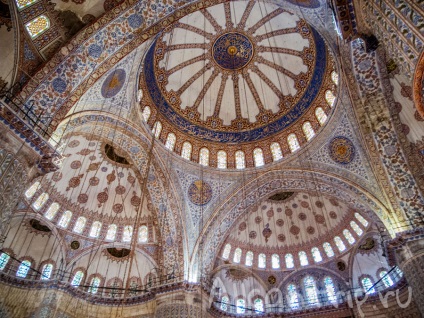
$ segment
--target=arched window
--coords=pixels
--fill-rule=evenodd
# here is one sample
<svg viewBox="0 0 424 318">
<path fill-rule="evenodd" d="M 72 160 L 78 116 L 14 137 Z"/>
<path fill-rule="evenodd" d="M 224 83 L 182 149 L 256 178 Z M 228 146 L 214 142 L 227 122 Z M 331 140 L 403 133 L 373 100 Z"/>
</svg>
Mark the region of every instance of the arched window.
<svg viewBox="0 0 424 318">
<path fill-rule="evenodd" d="M 273 269 L 277 269 L 280 268 L 280 258 L 278 254 L 272 254 L 271 260 L 272 266 Z"/>
<path fill-rule="evenodd" d="M 41 278 L 41 280 L 49 280 L 51 276 L 53 269 L 53 264 L 52 264 L 48 263 L 50 264 L 45 264 L 42 269 Z"/>
<path fill-rule="evenodd" d="M 102 225 L 102 223 L 98 221 L 94 221 L 96 222 L 93 222 L 89 235 L 90 237 L 97 238 L 100 234 L 101 229 Z"/>
<path fill-rule="evenodd" d="M 16 0 L 16 3 L 19 10 L 20 10 L 38 1 L 39 0 Z"/>
<path fill-rule="evenodd" d="M 254 300 L 254 308 L 256 312 L 264 312 L 264 304 L 263 299 L 262 299 L 258 297 Z"/>
<path fill-rule="evenodd" d="M 48 17 L 44 15 L 40 15 L 25 25 L 27 31 L 31 37 L 33 39 L 45 31 L 50 27 L 50 21 Z"/>
<path fill-rule="evenodd" d="M 344 252 L 342 251 L 346 250 L 345 244 L 343 242 L 340 237 L 336 236 L 334 239 L 334 241 L 340 252 Z"/>
<path fill-rule="evenodd" d="M 349 243 L 349 244 L 353 245 L 355 242 L 355 238 L 354 238 L 349 230 L 345 229 L 344 231 L 343 229 L 343 234 Z"/>
<path fill-rule="evenodd" d="M 241 314 L 245 313 L 245 300 L 242 298 L 238 298 L 236 302 L 236 307 L 237 305 L 236 312 L 236 313 Z"/>
<path fill-rule="evenodd" d="M 112 225 L 109 225 L 108 230 L 106 236 L 106 240 L 110 241 L 114 241 L 116 236 L 117 228 L 118 227 L 114 224 L 110 224 Z"/>
<path fill-rule="evenodd" d="M 369 223 L 368 222 L 366 219 L 362 217 L 363 216 L 358 213 L 356 213 L 354 214 L 356 219 L 365 227 L 367 227 Z"/>
<path fill-rule="evenodd" d="M 258 255 L 258 267 L 261 268 L 266 268 L 266 255 L 262 253 Z"/>
<path fill-rule="evenodd" d="M 142 225 L 139 230 L 139 234 L 138 239 L 139 243 L 147 243 L 148 241 L 148 229 L 146 225 Z"/>
<path fill-rule="evenodd" d="M 96 294 L 100 285 L 101 280 L 100 279 L 99 277 L 93 277 L 91 281 L 90 286 L 88 290 L 89 293 Z"/>
<path fill-rule="evenodd" d="M 226 295 L 225 295 L 221 297 L 221 301 L 220 308 L 222 311 L 227 311 L 228 309 L 229 301 L 229 297 Z"/>
<path fill-rule="evenodd" d="M 80 234 L 81 233 L 83 232 L 86 222 L 86 218 L 84 217 L 78 217 L 78 218 L 74 226 L 73 231 Z"/>
<path fill-rule="evenodd" d="M 272 154 L 273 160 L 274 161 L 280 160 L 283 157 L 281 148 L 279 143 L 277 142 L 273 142 L 272 144 L 271 142 L 270 149 Z"/>
<path fill-rule="evenodd" d="M 331 243 L 325 242 L 323 245 L 324 250 L 327 256 L 329 257 L 333 257 L 335 255 L 331 245 L 329 244 Z"/>
<path fill-rule="evenodd" d="M 336 303 L 337 302 L 337 298 L 333 281 L 331 278 L 327 276 L 327 277 L 324 278 L 324 284 L 327 296 L 328 302 L 332 303 Z"/>
<path fill-rule="evenodd" d="M 321 126 L 326 122 L 328 117 L 327 116 L 324 111 L 321 107 L 317 107 L 315 111 L 315 115 L 317 119 Z"/>
<path fill-rule="evenodd" d="M 209 164 L 209 150 L 206 148 L 201 148 L 199 154 L 199 164 L 203 165 L 204 166 L 208 166 Z"/>
<path fill-rule="evenodd" d="M 303 124 L 302 129 L 306 138 L 308 141 L 312 139 L 315 135 L 315 132 L 310 122 L 308 121 Z"/>
<path fill-rule="evenodd" d="M 124 228 L 122 240 L 124 242 L 130 242 L 132 237 L 133 231 L 133 227 L 128 225 L 129 226 L 125 226 Z"/>
<path fill-rule="evenodd" d="M 16 276 L 18 277 L 25 278 L 27 275 L 29 271 L 31 266 L 31 262 L 27 260 L 23 260 L 25 261 L 22 261 L 18 268 L 17 273 L 16 271 Z"/>
<path fill-rule="evenodd" d="M 318 299 L 315 280 L 312 276 L 308 276 L 304 278 L 304 288 L 307 305 L 313 306 L 318 304 Z"/>
<path fill-rule="evenodd" d="M 234 254 L 233 261 L 236 263 L 240 263 L 241 258 L 242 254 L 242 250 L 240 248 L 236 248 Z"/>
<path fill-rule="evenodd" d="M 246 254 L 245 265 L 248 266 L 252 266 L 253 264 L 253 259 L 254 255 L 252 251 L 248 251 Z"/>
<path fill-rule="evenodd" d="M 225 151 L 221 150 L 217 152 L 217 167 L 221 169 L 226 169 L 227 167 L 227 155 Z"/>
<path fill-rule="evenodd" d="M 309 264 L 306 252 L 302 251 L 301 251 L 297 254 L 299 255 L 300 265 L 303 266 L 307 266 Z"/>
<path fill-rule="evenodd" d="M 313 247 L 311 250 L 312 255 L 315 263 L 321 262 L 322 261 L 322 257 L 320 252 L 318 248 L 317 247 Z"/>
<path fill-rule="evenodd" d="M 52 220 L 56 214 L 60 207 L 58 203 L 55 202 L 51 204 L 48 209 L 44 215 L 47 219 Z"/>
<path fill-rule="evenodd" d="M 287 137 L 287 141 L 291 152 L 293 152 L 297 151 L 300 147 L 297 137 L 294 133 L 292 133 Z"/>
<path fill-rule="evenodd" d="M 191 143 L 187 142 L 184 142 L 182 148 L 181 155 L 184 159 L 189 160 L 191 159 L 192 146 Z"/>
<path fill-rule="evenodd" d="M 294 266 L 294 262 L 293 255 L 291 254 L 286 254 L 285 257 L 286 267 L 289 268 L 293 268 Z"/>
<path fill-rule="evenodd" d="M 0 259 L 0 270 L 4 270 L 5 269 L 8 262 L 10 258 L 10 255 L 6 254 L 8 253 L 3 252 L 2 254 L 1 252 Z"/>
<path fill-rule="evenodd" d="M 334 83 L 334 84 L 338 85 L 339 81 L 339 77 L 337 73 L 334 71 L 332 71 L 331 76 L 331 78 Z"/>
<path fill-rule="evenodd" d="M 34 209 L 38 211 L 39 210 L 43 207 L 47 200 L 48 200 L 49 196 L 47 193 L 42 193 L 32 205 Z"/>
<path fill-rule="evenodd" d="M 393 286 L 394 283 L 391 277 L 389 276 L 387 271 L 385 270 L 381 271 L 380 270 L 379 276 L 380 280 L 381 278 L 386 288 Z"/>
<path fill-rule="evenodd" d="M 174 133 L 169 133 L 166 140 L 165 147 L 170 150 L 172 151 L 174 148 L 176 141 L 176 137 Z"/>
<path fill-rule="evenodd" d="M 152 131 L 155 137 L 155 138 L 159 138 L 162 130 L 162 125 L 160 121 L 156 121 L 154 125 Z"/>
<path fill-rule="evenodd" d="M 38 190 L 40 186 L 40 182 L 36 181 L 38 182 L 33 183 L 29 189 L 25 192 L 25 196 L 27 199 L 31 199 L 34 195 L 37 190 Z"/>
<path fill-rule="evenodd" d="M 300 307 L 299 304 L 298 293 L 297 295 L 296 287 L 294 284 L 290 284 L 287 288 L 288 303 L 291 309 L 297 309 Z"/>
<path fill-rule="evenodd" d="M 350 224 L 351 227 L 359 237 L 360 236 L 363 234 L 363 231 L 358 225 L 355 221 L 351 221 Z"/>
<path fill-rule="evenodd" d="M 58 223 L 59 226 L 63 228 L 67 228 L 72 217 L 72 212 L 68 210 L 64 212 Z"/>
<path fill-rule="evenodd" d="M 81 271 L 77 271 L 74 276 L 71 282 L 71 285 L 75 287 L 78 287 L 81 283 L 84 276 L 84 273 Z"/>
<path fill-rule="evenodd" d="M 231 249 L 231 245 L 230 244 L 226 244 L 224 248 L 222 256 L 224 259 L 228 259 Z"/>
<path fill-rule="evenodd" d="M 361 283 L 364 291 L 365 292 L 368 294 L 372 294 L 376 292 L 374 286 L 373 288 L 373 283 L 370 277 L 364 277 L 361 279 Z"/>
<path fill-rule="evenodd" d="M 255 148 L 253 152 L 255 167 L 259 167 L 264 165 L 264 159 L 262 149 L 258 148 Z"/>
<path fill-rule="evenodd" d="M 149 119 L 151 114 L 151 110 L 149 106 L 147 106 L 143 109 L 143 113 L 142 113 L 144 121 L 146 121 L 146 123 Z"/>
<path fill-rule="evenodd" d="M 239 169 L 244 169 L 245 167 L 245 155 L 243 151 L 239 150 L 235 153 L 236 168 Z"/>
<path fill-rule="evenodd" d="M 335 102 L 335 97 L 333 93 L 331 92 L 333 91 L 327 90 L 325 94 L 325 98 L 327 102 L 330 107 L 333 107 Z"/>
</svg>

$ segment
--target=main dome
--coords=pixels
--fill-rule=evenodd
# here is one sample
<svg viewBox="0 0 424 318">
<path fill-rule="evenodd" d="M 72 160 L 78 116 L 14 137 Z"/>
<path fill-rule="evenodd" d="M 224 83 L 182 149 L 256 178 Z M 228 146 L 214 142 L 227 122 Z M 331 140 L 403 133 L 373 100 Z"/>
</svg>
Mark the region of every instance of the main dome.
<svg viewBox="0 0 424 318">
<path fill-rule="evenodd" d="M 140 79 L 140 88 L 145 92 L 142 106 L 150 116 L 147 120 L 152 127 L 159 121 L 162 131 L 156 131 L 159 138 L 166 143 L 169 133 L 173 134 L 176 141 L 172 147 L 178 154 L 183 151 L 183 143 L 188 142 L 193 147 L 189 158 L 198 162 L 202 148 L 206 148 L 211 159 L 207 164 L 219 167 L 218 151 L 226 151 L 226 168 L 236 168 L 235 153 L 241 150 L 245 155 L 245 166 L 258 166 L 253 159 L 254 148 L 261 148 L 265 164 L 276 158 L 269 146 L 278 142 L 281 156 L 293 152 L 286 138 L 294 132 L 299 146 L 310 139 L 301 132 L 306 121 L 315 133 L 323 123 L 316 117 L 316 108 L 320 107 L 326 117 L 331 113 L 331 109 L 325 99 L 325 91 L 335 89 L 335 83 L 330 79 L 334 64 L 323 39 L 305 20 L 286 10 L 268 3 L 252 1 L 234 1 L 213 6 L 186 16 L 168 27 L 154 42 L 145 57 L 143 73 Z"/>
</svg>

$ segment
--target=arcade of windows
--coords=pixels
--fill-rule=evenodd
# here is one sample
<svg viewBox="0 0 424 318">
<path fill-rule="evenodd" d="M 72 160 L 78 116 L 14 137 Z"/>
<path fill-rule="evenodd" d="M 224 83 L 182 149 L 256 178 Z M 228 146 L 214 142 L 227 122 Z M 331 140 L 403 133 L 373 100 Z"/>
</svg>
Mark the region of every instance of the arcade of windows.
<svg viewBox="0 0 424 318">
<path fill-rule="evenodd" d="M 25 27 L 27 31 L 31 38 L 32 39 L 34 39 L 43 33 L 50 28 L 50 20 L 47 16 L 43 14 L 38 16 L 29 22 L 25 24 Z M 30 6 L 39 1 L 40 0 L 16 0 L 16 4 L 17 6 L 20 11 L 25 9 Z"/>
</svg>

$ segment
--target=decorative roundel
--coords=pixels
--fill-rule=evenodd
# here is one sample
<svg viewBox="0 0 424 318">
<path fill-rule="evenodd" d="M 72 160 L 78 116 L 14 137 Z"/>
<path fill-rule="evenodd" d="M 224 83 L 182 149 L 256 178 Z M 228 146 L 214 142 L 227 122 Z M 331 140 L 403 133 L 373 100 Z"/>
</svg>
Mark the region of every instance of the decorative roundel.
<svg viewBox="0 0 424 318">
<path fill-rule="evenodd" d="M 59 93 L 62 93 L 66 91 L 67 85 L 66 81 L 60 78 L 55 78 L 52 83 L 52 85 L 53 89 Z"/>
<path fill-rule="evenodd" d="M 237 32 L 229 32 L 231 33 L 226 33 L 217 38 L 212 48 L 213 56 L 214 61 L 221 67 L 225 69 L 231 70 L 235 70 L 240 69 L 244 67 L 249 63 L 252 58 L 253 54 L 253 45 L 247 36 L 244 35 Z"/>
<path fill-rule="evenodd" d="M 188 196 L 191 202 L 197 205 L 204 205 L 208 203 L 211 199 L 212 197 L 212 190 L 211 186 L 207 183 L 201 180 L 197 180 L 193 182 L 189 185 L 188 192 Z"/>
<path fill-rule="evenodd" d="M 347 164 L 353 161 L 355 154 L 355 148 L 351 140 L 345 137 L 341 136 L 337 136 L 330 141 L 329 146 L 329 153 L 331 158 L 336 162 L 342 164 Z"/>
<path fill-rule="evenodd" d="M 119 92 L 122 88 L 124 84 L 126 76 L 126 74 L 125 70 L 121 69 L 116 69 L 109 74 L 103 83 L 101 89 L 101 93 L 104 98 L 111 98 L 118 94 Z"/>
</svg>

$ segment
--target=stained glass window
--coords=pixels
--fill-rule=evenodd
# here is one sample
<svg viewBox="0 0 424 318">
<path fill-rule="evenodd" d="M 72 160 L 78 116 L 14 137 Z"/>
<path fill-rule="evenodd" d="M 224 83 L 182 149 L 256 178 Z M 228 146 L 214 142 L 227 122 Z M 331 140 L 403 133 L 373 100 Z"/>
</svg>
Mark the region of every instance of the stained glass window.
<svg viewBox="0 0 424 318">
<path fill-rule="evenodd" d="M 125 242 L 130 242 L 132 237 L 133 229 L 133 227 L 131 226 L 125 226 L 124 228 L 122 241 Z"/>
<path fill-rule="evenodd" d="M 242 254 L 242 250 L 240 248 L 236 248 L 234 254 L 233 261 L 236 263 L 240 263 L 241 258 Z"/>
<path fill-rule="evenodd" d="M 245 300 L 242 298 L 238 298 L 236 302 L 236 307 L 237 305 L 236 311 L 238 314 L 242 314 L 245 313 Z"/>
<path fill-rule="evenodd" d="M 245 155 L 243 151 L 239 150 L 235 153 L 236 168 L 239 169 L 244 169 L 245 167 Z"/>
<path fill-rule="evenodd" d="M 401 279 L 402 275 L 403 277 L 403 273 L 401 269 L 397 266 L 395 267 L 395 271 Z"/>
<path fill-rule="evenodd" d="M 38 1 L 39 0 L 16 0 L 17 5 L 18 9 L 22 9 Z"/>
<path fill-rule="evenodd" d="M 322 257 L 320 252 L 318 248 L 317 247 L 313 247 L 311 250 L 312 255 L 315 263 L 320 262 L 322 261 Z"/>
<path fill-rule="evenodd" d="M 383 270 L 384 271 L 380 271 L 379 276 L 380 280 L 381 278 L 386 288 L 393 286 L 394 283 L 391 277 L 389 276 L 387 271 Z"/>
<path fill-rule="evenodd" d="M 182 147 L 181 156 L 185 159 L 190 160 L 191 158 L 192 147 L 191 143 L 187 142 L 184 142 Z"/>
<path fill-rule="evenodd" d="M 363 233 L 363 231 L 358 225 L 355 221 L 352 221 L 351 220 L 350 225 L 354 231 L 359 235 L 357 236 L 361 236 Z"/>
<path fill-rule="evenodd" d="M 58 203 L 54 202 L 55 203 L 52 203 L 44 215 L 47 219 L 52 220 L 56 214 L 60 207 Z"/>
<path fill-rule="evenodd" d="M 146 106 L 143 110 L 142 116 L 143 114 L 143 119 L 147 122 L 149 119 L 151 114 L 151 110 L 149 106 Z"/>
<path fill-rule="evenodd" d="M 74 276 L 71 282 L 71 285 L 75 287 L 79 286 L 81 283 L 84 276 L 84 273 L 81 271 L 77 271 Z"/>
<path fill-rule="evenodd" d="M 231 245 L 230 244 L 226 244 L 224 248 L 222 256 L 224 259 L 228 259 L 231 249 Z"/>
<path fill-rule="evenodd" d="M 270 148 L 272 155 L 274 161 L 280 160 L 283 157 L 281 148 L 279 143 L 277 142 L 273 142 L 272 144 L 271 142 Z"/>
<path fill-rule="evenodd" d="M 324 250 L 327 256 L 329 257 L 333 257 L 335 255 L 331 245 L 329 244 L 331 243 L 325 242 L 323 245 Z"/>
<path fill-rule="evenodd" d="M 85 226 L 86 222 L 86 218 L 84 217 L 78 217 L 78 218 L 74 226 L 73 231 L 77 233 L 82 233 L 83 230 Z"/>
<path fill-rule="evenodd" d="M 345 229 L 344 231 L 343 229 L 343 234 L 347 240 L 351 245 L 355 243 L 355 238 L 354 238 L 349 230 Z"/>
<path fill-rule="evenodd" d="M 89 289 L 88 290 L 89 293 L 96 294 L 101 281 L 99 277 L 96 277 L 92 278 Z"/>
<path fill-rule="evenodd" d="M 258 148 L 257 148 L 253 151 L 255 167 L 259 167 L 264 165 L 264 161 L 262 149 Z"/>
<path fill-rule="evenodd" d="M 313 277 L 309 276 L 308 276 L 304 278 L 304 289 L 305 293 L 306 301 L 308 305 L 317 305 L 318 303 L 318 298 L 317 293 L 315 280 Z"/>
<path fill-rule="evenodd" d="M 36 37 L 42 33 L 50 27 L 50 22 L 49 18 L 44 15 L 41 15 L 36 18 L 25 25 L 26 28 L 28 32 L 32 39 Z"/>
<path fill-rule="evenodd" d="M 258 297 L 254 301 L 254 308 L 256 312 L 263 312 L 264 310 L 264 303 L 262 299 Z"/>
<path fill-rule="evenodd" d="M 253 264 L 253 259 L 254 255 L 252 251 L 248 251 L 246 254 L 245 265 L 248 266 L 252 266 Z"/>
<path fill-rule="evenodd" d="M 90 237 L 97 238 L 100 234 L 101 229 L 102 225 L 102 223 L 98 221 L 94 221 L 96 222 L 93 222 L 89 235 Z"/>
<path fill-rule="evenodd" d="M 31 186 L 25 193 L 25 195 L 27 199 L 31 199 L 34 195 L 37 190 L 38 190 L 40 186 L 40 181 L 39 183 L 38 181 L 31 185 Z"/>
<path fill-rule="evenodd" d="M 317 119 L 321 126 L 327 121 L 327 116 L 323 109 L 321 107 L 317 107 L 315 111 L 315 115 Z"/>
<path fill-rule="evenodd" d="M 361 283 L 364 290 L 367 294 L 370 294 L 375 293 L 375 288 L 373 287 L 373 283 L 370 277 L 364 277 L 361 279 Z"/>
<path fill-rule="evenodd" d="M 340 237 L 336 236 L 334 239 L 334 241 L 340 252 L 344 251 L 346 248 L 344 243 L 343 242 Z"/>
<path fill-rule="evenodd" d="M 68 226 L 72 216 L 72 212 L 68 210 L 64 212 L 58 223 L 59 226 L 63 228 L 67 228 L 67 226 Z"/>
<path fill-rule="evenodd" d="M 10 258 L 10 257 L 7 253 L 3 252 L 2 254 L 1 252 L 0 259 L 0 270 L 4 270 Z"/>
<path fill-rule="evenodd" d="M 48 200 L 49 196 L 47 193 L 42 193 L 32 205 L 34 209 L 38 211 L 39 210 L 43 207 L 47 200 Z"/>
<path fill-rule="evenodd" d="M 296 135 L 292 133 L 287 138 L 288 144 L 291 151 L 292 152 L 293 152 L 297 151 L 300 147 L 298 140 Z"/>
<path fill-rule="evenodd" d="M 365 218 L 361 217 L 363 216 L 358 213 L 353 214 L 355 215 L 355 219 L 356 217 L 357 219 L 363 226 L 367 227 L 369 223 L 368 222 Z"/>
<path fill-rule="evenodd" d="M 261 268 L 265 268 L 266 266 L 266 255 L 262 253 L 260 255 L 259 253 L 258 260 L 258 267 Z"/>
<path fill-rule="evenodd" d="M 116 236 L 117 228 L 118 227 L 114 224 L 110 224 L 112 225 L 109 225 L 108 230 L 106 236 L 106 240 L 110 241 L 114 241 Z"/>
<path fill-rule="evenodd" d="M 201 148 L 199 154 L 199 164 L 203 165 L 204 166 L 208 166 L 209 164 L 209 150 L 206 148 Z"/>
<path fill-rule="evenodd" d="M 333 281 L 330 277 L 328 277 L 328 276 L 324 278 L 324 284 L 327 296 L 328 302 L 333 303 L 337 302 L 337 298 Z"/>
<path fill-rule="evenodd" d="M 334 84 L 338 85 L 339 79 L 339 78 L 338 74 L 334 71 L 332 71 L 331 76 L 331 78 L 334 83 Z"/>
<path fill-rule="evenodd" d="M 330 107 L 333 107 L 335 102 L 335 97 L 333 93 L 331 92 L 333 91 L 327 90 L 325 94 L 325 98 Z"/>
<path fill-rule="evenodd" d="M 273 254 L 271 258 L 272 266 L 273 269 L 277 269 L 280 268 L 280 259 L 278 254 Z"/>
<path fill-rule="evenodd" d="M 169 133 L 166 140 L 165 147 L 169 149 L 169 150 L 173 150 L 176 142 L 176 137 L 174 133 Z"/>
<path fill-rule="evenodd" d="M 45 264 L 42 269 L 41 280 L 46 280 L 50 279 L 52 272 L 53 268 L 53 264 Z"/>
<path fill-rule="evenodd" d="M 305 266 L 309 264 L 309 263 L 306 252 L 302 251 L 301 250 L 298 254 L 299 256 L 300 264 L 301 266 Z"/>
<path fill-rule="evenodd" d="M 293 268 L 294 266 L 294 259 L 292 254 L 286 254 L 285 257 L 286 267 L 289 268 Z"/>
<path fill-rule="evenodd" d="M 148 229 L 146 225 L 142 225 L 139 230 L 139 234 L 138 239 L 139 243 L 147 243 L 148 241 Z"/>
<path fill-rule="evenodd" d="M 29 271 L 31 266 L 31 262 L 27 260 L 24 260 L 19 266 L 17 271 L 16 274 L 17 277 L 25 278 L 27 276 L 28 272 Z"/>
<path fill-rule="evenodd" d="M 228 310 L 229 298 L 229 297 L 225 295 L 226 296 L 222 296 L 221 301 L 220 308 L 222 311 L 226 311 Z"/>
<path fill-rule="evenodd" d="M 294 284 L 290 284 L 287 288 L 288 294 L 288 303 L 291 309 L 298 309 L 299 307 L 299 302 L 298 295 L 296 290 L 296 286 Z"/>
<path fill-rule="evenodd" d="M 162 130 L 162 125 L 160 121 L 159 121 L 155 122 L 155 123 L 153 127 L 153 130 L 152 131 L 155 137 L 158 138 L 159 138 Z"/>
<path fill-rule="evenodd" d="M 308 141 L 314 137 L 315 135 L 314 129 L 309 121 L 308 121 L 303 124 L 302 129 L 304 133 L 306 138 Z"/>
<path fill-rule="evenodd" d="M 220 150 L 217 154 L 217 158 L 218 168 L 225 169 L 227 166 L 227 155 L 225 151 Z"/>
</svg>

